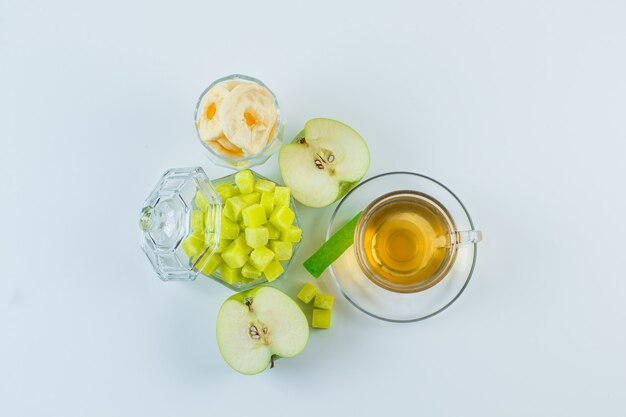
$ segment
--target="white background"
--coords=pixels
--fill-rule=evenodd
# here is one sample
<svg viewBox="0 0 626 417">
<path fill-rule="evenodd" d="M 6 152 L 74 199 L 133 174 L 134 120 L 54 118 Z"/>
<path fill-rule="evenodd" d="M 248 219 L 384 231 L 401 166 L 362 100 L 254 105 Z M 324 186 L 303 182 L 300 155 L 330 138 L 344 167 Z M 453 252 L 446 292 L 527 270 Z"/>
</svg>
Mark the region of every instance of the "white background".
<svg viewBox="0 0 626 417">
<path fill-rule="evenodd" d="M 624 271 L 626 116 L 626 4 L 621 1 L 513 1 L 351 2 L 196 2 L 54 1 L 0 0 L 0 416 L 324 416 L 328 415 L 513 416 L 622 416 L 626 414 L 626 275 Z M 438 317 L 414 324 L 392 324 L 369 318 L 340 298 L 326 274 L 318 285 L 338 296 L 331 330 L 313 332 L 308 347 L 298 358 L 280 361 L 275 369 L 251 378 L 234 373 L 221 359 L 214 336 L 216 311 L 231 291 L 207 279 L 188 284 L 159 282 L 140 250 L 137 217 L 144 198 L 167 167 L 202 165 L 214 179 L 230 171 L 210 165 L 196 140 L 191 116 L 198 95 L 213 79 L 235 72 L 253 75 L 267 83 L 278 96 L 287 119 L 286 139 L 292 137 L 310 117 L 338 118 L 357 129 L 367 139 L 373 156 L 368 176 L 392 170 L 412 170 L 437 178 L 459 194 L 484 234 L 474 278 L 459 301 Z M 307 238 L 282 287 L 292 294 L 309 279 L 300 263 L 322 242 L 331 208 L 301 210 Z M 275 157 L 257 171 L 279 180 Z"/>
</svg>

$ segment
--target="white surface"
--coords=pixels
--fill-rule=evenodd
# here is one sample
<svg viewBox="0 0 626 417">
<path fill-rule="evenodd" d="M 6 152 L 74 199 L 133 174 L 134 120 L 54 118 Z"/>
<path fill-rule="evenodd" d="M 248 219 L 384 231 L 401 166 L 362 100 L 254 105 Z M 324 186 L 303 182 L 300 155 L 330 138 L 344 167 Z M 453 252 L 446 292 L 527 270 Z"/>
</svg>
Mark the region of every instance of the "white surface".
<svg viewBox="0 0 626 417">
<path fill-rule="evenodd" d="M 626 361 L 624 248 L 626 103 L 626 4 L 620 1 L 432 2 L 411 5 L 385 1 L 377 5 L 317 1 L 304 4 L 253 2 L 140 3 L 1 0 L 0 9 L 0 176 L 2 232 L 0 241 L 0 416 L 111 416 L 342 415 L 571 416 L 623 416 Z M 138 246 L 137 216 L 144 198 L 167 167 L 201 165 L 215 178 L 229 171 L 209 165 L 195 140 L 191 115 L 198 95 L 213 79 L 234 72 L 258 76 L 276 92 L 288 120 L 287 137 L 294 135 L 309 117 L 335 117 L 358 129 L 368 141 L 373 155 L 369 176 L 391 170 L 413 170 L 437 178 L 458 193 L 485 234 L 474 279 L 459 302 L 443 314 L 425 322 L 399 325 L 375 321 L 338 298 L 332 330 L 314 332 L 304 353 L 255 378 L 237 375 L 221 360 L 214 338 L 214 316 L 229 290 L 205 279 L 188 285 L 157 281 Z M 302 209 L 307 238 L 283 287 L 292 292 L 308 279 L 300 263 L 320 243 L 332 208 L 324 210 Z M 258 171 L 278 179 L 275 157 Z M 336 293 L 326 275 L 319 285 Z"/>
</svg>

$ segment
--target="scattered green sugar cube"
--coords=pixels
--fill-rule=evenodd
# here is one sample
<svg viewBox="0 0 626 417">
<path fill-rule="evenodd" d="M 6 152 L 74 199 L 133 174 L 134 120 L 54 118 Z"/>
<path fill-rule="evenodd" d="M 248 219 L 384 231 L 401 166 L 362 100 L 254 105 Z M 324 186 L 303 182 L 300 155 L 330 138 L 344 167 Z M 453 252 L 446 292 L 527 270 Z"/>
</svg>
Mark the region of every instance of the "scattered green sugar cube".
<svg viewBox="0 0 626 417">
<path fill-rule="evenodd" d="M 302 230 L 299 228 L 295 226 L 291 225 L 287 230 L 281 232 L 280 235 L 280 239 L 287 242 L 293 242 L 291 243 L 299 242 L 301 238 L 302 234 Z"/>
<path fill-rule="evenodd" d="M 269 237 L 269 233 L 266 227 L 258 227 L 256 228 L 250 227 L 246 228 L 244 232 L 247 245 L 253 248 L 264 246 L 267 244 Z"/>
<path fill-rule="evenodd" d="M 270 263 L 274 258 L 274 254 L 271 250 L 266 247 L 262 246 L 253 250 L 250 254 L 249 258 L 249 262 L 252 266 L 261 271 L 264 271 L 265 269 Z"/>
<path fill-rule="evenodd" d="M 264 270 L 263 273 L 269 282 L 271 282 L 280 276 L 284 271 L 284 270 L 281 264 L 278 260 L 275 260 L 269 264 Z"/>
<path fill-rule="evenodd" d="M 239 224 L 231 220 L 223 214 L 221 221 L 220 232 L 220 238 L 222 239 L 235 240 L 239 235 L 240 229 Z"/>
<path fill-rule="evenodd" d="M 331 295 L 324 294 L 319 292 L 315 295 L 314 304 L 314 308 L 318 309 L 329 310 L 331 309 L 334 301 L 334 297 Z"/>
<path fill-rule="evenodd" d="M 287 187 L 276 186 L 274 190 L 274 203 L 276 207 L 282 206 L 289 207 L 291 200 L 291 196 L 290 189 Z"/>
<path fill-rule="evenodd" d="M 239 196 L 235 196 L 228 199 L 225 204 L 224 208 L 223 213 L 226 217 L 233 221 L 237 221 L 241 219 L 241 211 L 249 205 Z"/>
<path fill-rule="evenodd" d="M 307 304 L 314 298 L 317 293 L 317 288 L 313 285 L 310 283 L 306 283 L 300 291 L 297 296 L 298 300 L 299 299 L 306 304 Z"/>
<path fill-rule="evenodd" d="M 330 328 L 331 316 L 331 310 L 323 310 L 314 308 L 312 315 L 312 327 L 315 328 L 327 329 Z"/>
<path fill-rule="evenodd" d="M 261 193 L 269 193 L 273 192 L 276 185 L 274 182 L 262 179 L 259 179 L 255 182 L 254 187 L 254 191 Z"/>
<path fill-rule="evenodd" d="M 260 277 L 262 273 L 262 272 L 255 268 L 251 265 L 247 263 L 242 267 L 241 271 L 241 275 L 245 278 L 252 279 L 256 279 Z"/>
<path fill-rule="evenodd" d="M 267 222 L 267 218 L 263 206 L 259 204 L 254 204 L 242 210 L 242 216 L 244 223 L 247 227 L 257 227 L 262 225 Z"/>
<path fill-rule="evenodd" d="M 191 227 L 194 231 L 203 230 L 204 228 L 204 213 L 200 210 L 193 210 L 191 213 L 191 222 L 190 220 Z"/>
<path fill-rule="evenodd" d="M 260 200 L 260 204 L 265 208 L 266 214 L 269 218 L 274 208 L 274 194 L 272 193 L 266 192 L 262 192 Z"/>
<path fill-rule="evenodd" d="M 285 261 L 291 259 L 292 255 L 292 244 L 288 242 L 280 241 L 276 240 L 269 243 L 269 248 L 273 251 L 275 255 L 275 259 L 279 261 Z"/>
<path fill-rule="evenodd" d="M 259 203 L 262 194 L 255 192 L 247 194 L 245 194 L 240 196 L 241 199 L 246 203 L 246 207 L 250 206 L 251 205 Z"/>
<path fill-rule="evenodd" d="M 208 275 L 215 273 L 215 272 L 222 262 L 222 259 L 220 255 L 216 254 L 214 254 L 214 255 L 210 257 L 206 263 L 202 268 L 201 270 L 203 274 Z M 197 264 L 201 266 L 201 263 Z"/>
<path fill-rule="evenodd" d="M 181 245 L 185 253 L 191 258 L 195 257 L 201 253 L 205 246 L 204 233 L 203 231 L 195 231 L 185 238 Z"/>
<path fill-rule="evenodd" d="M 195 203 L 197 208 L 204 212 L 206 212 L 208 207 L 208 202 L 204 195 L 199 191 L 196 194 L 195 199 Z"/>
<path fill-rule="evenodd" d="M 220 274 L 224 281 L 230 284 L 234 284 L 237 282 L 241 282 L 243 278 L 241 274 L 241 269 L 237 268 L 231 268 L 226 264 L 222 264 L 220 270 Z"/>
<path fill-rule="evenodd" d="M 226 200 L 239 194 L 239 192 L 237 188 L 231 184 L 225 183 L 216 186 L 215 188 L 222 200 L 222 203 L 225 203 Z"/>
<path fill-rule="evenodd" d="M 281 238 L 280 237 L 280 232 L 269 222 L 264 225 L 268 230 L 269 236 L 268 234 L 269 239 L 273 240 Z"/>
<path fill-rule="evenodd" d="M 243 246 L 238 238 L 230 244 L 221 254 L 222 258 L 227 265 L 231 268 L 241 268 L 248 260 L 248 247 L 244 242 Z"/>
<path fill-rule="evenodd" d="M 295 214 L 289 207 L 285 206 L 277 206 L 273 212 L 270 217 L 270 221 L 278 230 L 283 231 L 287 230 L 291 225 L 295 218 Z"/>
<path fill-rule="evenodd" d="M 250 170 L 245 170 L 238 172 L 235 176 L 235 180 L 237 187 L 242 194 L 247 194 L 252 192 L 254 187 L 254 176 Z"/>
</svg>

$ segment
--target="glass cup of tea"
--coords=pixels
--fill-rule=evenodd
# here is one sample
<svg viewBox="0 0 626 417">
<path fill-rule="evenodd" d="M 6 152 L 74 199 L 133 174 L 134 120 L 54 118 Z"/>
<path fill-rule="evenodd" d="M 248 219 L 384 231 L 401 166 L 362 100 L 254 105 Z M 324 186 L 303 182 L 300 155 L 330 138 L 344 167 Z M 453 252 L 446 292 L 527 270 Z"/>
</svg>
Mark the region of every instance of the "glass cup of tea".
<svg viewBox="0 0 626 417">
<path fill-rule="evenodd" d="M 444 278 L 454 263 L 458 246 L 466 244 L 473 244 L 482 240 L 482 232 L 475 230 L 458 231 L 454 220 L 446 208 L 433 197 L 417 191 L 403 190 L 386 194 L 376 199 L 366 207 L 358 221 L 355 233 L 354 247 L 359 266 L 368 278 L 378 285 L 387 290 L 405 293 L 416 292 L 430 288 Z"/>
<path fill-rule="evenodd" d="M 357 308 L 374 317 L 388 321 L 405 322 L 421 320 L 433 316 L 450 306 L 460 295 L 466 287 L 472 275 L 476 261 L 477 245 L 482 239 L 482 232 L 475 228 L 467 210 L 459 198 L 440 182 L 426 176 L 409 172 L 392 172 L 373 177 L 361 183 L 347 194 L 337 207 L 331 218 L 326 238 L 331 236 L 357 213 L 362 211 L 355 230 L 353 248 L 347 250 L 328 270 L 342 294 Z"/>
</svg>

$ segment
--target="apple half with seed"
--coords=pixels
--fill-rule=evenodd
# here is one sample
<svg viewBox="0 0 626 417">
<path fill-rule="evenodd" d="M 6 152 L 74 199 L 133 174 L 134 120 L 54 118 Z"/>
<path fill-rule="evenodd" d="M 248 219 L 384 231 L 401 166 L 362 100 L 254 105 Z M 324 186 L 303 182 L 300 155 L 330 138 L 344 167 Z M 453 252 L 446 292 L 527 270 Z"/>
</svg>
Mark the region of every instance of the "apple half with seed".
<svg viewBox="0 0 626 417">
<path fill-rule="evenodd" d="M 227 299 L 222 306 L 218 314 L 216 328 L 218 346 L 225 361 L 235 370 L 243 374 L 257 374 L 265 370 L 269 364 L 273 368 L 275 359 L 293 357 L 302 352 L 308 342 L 309 330 L 307 319 L 298 305 L 288 296 L 279 290 L 272 287 L 262 286 L 249 291 L 236 294 Z"/>
<path fill-rule="evenodd" d="M 352 128 L 340 122 L 324 118 L 316 118 L 308 121 L 303 129 L 290 144 L 283 146 L 279 155 L 279 162 L 280 172 L 286 186 L 291 189 L 293 197 L 305 206 L 314 207 L 324 207 L 331 204 L 343 196 L 361 180 L 369 168 L 370 156 L 368 146 L 361 136 Z"/>
</svg>

